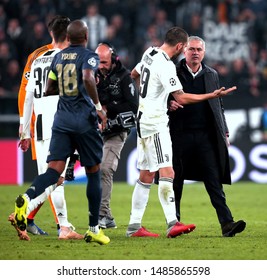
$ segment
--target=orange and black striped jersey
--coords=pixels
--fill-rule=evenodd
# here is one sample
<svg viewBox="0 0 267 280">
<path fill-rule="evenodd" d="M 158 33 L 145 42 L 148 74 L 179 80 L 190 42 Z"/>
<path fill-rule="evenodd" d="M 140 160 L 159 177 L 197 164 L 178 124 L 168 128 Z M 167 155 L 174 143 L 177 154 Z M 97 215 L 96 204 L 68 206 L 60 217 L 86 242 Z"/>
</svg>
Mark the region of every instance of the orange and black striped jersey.
<svg viewBox="0 0 267 280">
<path fill-rule="evenodd" d="M 26 88 L 29 78 L 31 67 L 32 64 L 34 60 L 45 52 L 50 49 L 54 49 L 52 44 L 48 44 L 41 47 L 37 49 L 28 56 L 26 64 L 24 68 L 22 77 L 19 91 L 18 96 L 18 108 L 20 119 L 21 120 L 23 116 L 23 112 L 25 99 L 26 93 Z M 31 130 L 32 140 L 35 138 L 33 138 L 34 132 L 34 127 L 35 117 L 33 114 L 31 122 Z M 32 153 L 32 159 L 36 159 L 36 158 L 34 142 L 35 141 L 31 141 Z"/>
</svg>

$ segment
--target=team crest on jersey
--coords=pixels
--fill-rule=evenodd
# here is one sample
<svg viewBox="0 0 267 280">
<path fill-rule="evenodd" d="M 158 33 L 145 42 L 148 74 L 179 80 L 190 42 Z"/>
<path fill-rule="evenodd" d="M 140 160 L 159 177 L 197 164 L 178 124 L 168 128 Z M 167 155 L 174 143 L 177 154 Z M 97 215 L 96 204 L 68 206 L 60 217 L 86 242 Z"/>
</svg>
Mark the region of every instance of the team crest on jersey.
<svg viewBox="0 0 267 280">
<path fill-rule="evenodd" d="M 165 158 L 166 162 L 169 162 L 169 155 L 167 154 L 165 154 Z"/>
<path fill-rule="evenodd" d="M 96 59 L 93 57 L 88 60 L 88 64 L 92 66 L 93 67 L 97 66 L 96 65 Z"/>
<path fill-rule="evenodd" d="M 176 84 L 176 80 L 173 78 L 171 78 L 170 81 L 171 86 L 175 86 Z"/>
<path fill-rule="evenodd" d="M 28 81 L 30 77 L 30 72 L 29 71 L 25 73 L 25 77 Z"/>
</svg>

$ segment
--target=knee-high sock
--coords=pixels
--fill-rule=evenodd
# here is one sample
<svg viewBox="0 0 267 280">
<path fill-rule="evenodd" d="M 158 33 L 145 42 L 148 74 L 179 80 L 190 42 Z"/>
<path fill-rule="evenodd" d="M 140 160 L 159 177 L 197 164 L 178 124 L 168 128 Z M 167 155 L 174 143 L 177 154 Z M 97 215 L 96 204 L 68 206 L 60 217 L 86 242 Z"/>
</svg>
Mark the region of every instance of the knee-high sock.
<svg viewBox="0 0 267 280">
<path fill-rule="evenodd" d="M 52 204 L 56 212 L 56 215 L 60 226 L 64 226 L 69 227 L 69 223 L 67 217 L 67 209 L 66 202 L 64 194 L 64 188 L 63 184 L 56 187 L 56 188 L 51 194 L 51 196 Z"/>
<path fill-rule="evenodd" d="M 94 173 L 88 173 L 86 174 L 88 179 L 86 191 L 87 199 L 88 199 L 89 219 L 89 227 L 93 227 L 98 225 L 99 216 L 99 212 L 101 199 L 101 195 L 102 189 L 101 191 L 100 176 L 100 170 Z"/>
<path fill-rule="evenodd" d="M 31 199 L 30 200 L 40 195 L 50 186 L 52 186 L 57 183 L 58 179 L 59 179 L 60 175 L 57 171 L 51 168 L 48 168 L 46 172 L 36 177 L 31 185 L 26 192 L 27 196 Z"/>
<path fill-rule="evenodd" d="M 34 210 L 30 212 L 28 216 L 27 215 L 27 219 L 34 220 L 35 216 L 38 212 L 43 204 L 43 203 L 40 204 L 39 202 L 36 207 L 35 209 L 34 207 Z M 29 210 L 29 205 L 28 208 Z"/>
<path fill-rule="evenodd" d="M 44 192 L 43 193 L 35 198 L 30 200 L 28 204 L 27 212 L 30 213 L 28 217 L 26 218 L 30 218 L 30 214 L 34 212 L 35 212 L 35 210 L 40 208 L 40 206 L 42 206 L 44 202 L 47 198 L 47 194 L 48 193 Z"/>
<path fill-rule="evenodd" d="M 29 200 L 27 212 L 30 213 L 28 217 L 29 219 L 31 218 L 32 220 L 34 216 L 29 216 L 33 213 L 37 214 L 38 211 L 48 197 L 49 199 L 51 194 L 54 191 L 57 185 L 58 184 L 54 184 L 54 185 L 47 187 L 44 192 L 33 199 Z"/>
<path fill-rule="evenodd" d="M 158 191 L 158 195 L 161 205 L 163 209 L 166 220 L 167 225 L 168 224 L 172 223 L 173 225 L 177 220 L 176 216 L 175 203 L 173 187 L 173 179 L 171 178 L 166 178 L 164 177 L 159 179 Z"/>
<path fill-rule="evenodd" d="M 152 184 L 148 184 L 142 183 L 139 179 L 136 183 L 132 196 L 132 205 L 130 218 L 129 225 L 136 224 L 140 225 L 141 226 L 142 219 L 148 202 L 151 185 Z"/>
<path fill-rule="evenodd" d="M 43 204 L 43 203 L 47 198 L 46 192 L 44 192 L 44 193 L 37 197 L 31 200 L 31 205 L 27 207 L 35 210 L 31 211 L 27 218 L 27 219 L 34 220 L 34 219 L 36 215 L 39 211 Z M 55 222 L 57 224 L 59 224 L 59 220 L 58 222 L 56 211 L 54 206 L 50 195 L 49 194 L 48 198 L 52 212 L 54 216 Z M 48 192 L 50 193 L 56 187 L 55 184 L 54 187 L 51 188 L 50 187 Z"/>
</svg>

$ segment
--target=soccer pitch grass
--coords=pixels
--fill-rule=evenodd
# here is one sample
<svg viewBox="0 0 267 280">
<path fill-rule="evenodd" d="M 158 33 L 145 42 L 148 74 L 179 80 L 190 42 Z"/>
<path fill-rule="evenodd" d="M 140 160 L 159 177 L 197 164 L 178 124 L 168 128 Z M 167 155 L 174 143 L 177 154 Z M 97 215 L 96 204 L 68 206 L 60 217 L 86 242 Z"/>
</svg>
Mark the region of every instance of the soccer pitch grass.
<svg viewBox="0 0 267 280">
<path fill-rule="evenodd" d="M 223 238 L 216 214 L 202 183 L 196 183 L 185 186 L 182 201 L 182 223 L 196 223 L 196 228 L 194 232 L 171 239 L 166 238 L 166 225 L 162 209 L 157 197 L 157 185 L 152 186 L 149 200 L 143 221 L 143 226 L 152 231 L 162 235 L 158 238 L 127 238 L 125 234 L 129 219 L 133 187 L 123 183 L 114 183 L 112 198 L 112 209 L 118 228 L 105 230 L 105 234 L 109 236 L 111 240 L 109 244 L 104 246 L 94 243 L 87 243 L 83 240 L 69 241 L 58 240 L 56 227 L 50 206 L 47 200 L 37 215 L 35 221 L 38 226 L 48 232 L 49 236 L 36 236 L 30 235 L 32 241 L 19 241 L 14 229 L 7 220 L 10 213 L 14 212 L 14 203 L 16 196 L 27 189 L 28 184 L 21 187 L 9 186 L 0 186 L 0 194 L 1 200 L 0 207 L 1 219 L 0 242 L 1 246 L 0 255 L 0 260 L 267 260 L 267 209 L 266 205 L 267 193 L 267 186 L 248 182 L 243 182 L 224 187 L 228 203 L 235 220 L 244 219 L 247 224 L 246 230 L 232 238 Z M 85 193 L 85 185 L 75 184 L 67 184 L 64 189 L 67 202 L 69 221 L 76 227 L 76 231 L 82 234 L 86 232 L 88 226 L 87 201 Z"/>
</svg>

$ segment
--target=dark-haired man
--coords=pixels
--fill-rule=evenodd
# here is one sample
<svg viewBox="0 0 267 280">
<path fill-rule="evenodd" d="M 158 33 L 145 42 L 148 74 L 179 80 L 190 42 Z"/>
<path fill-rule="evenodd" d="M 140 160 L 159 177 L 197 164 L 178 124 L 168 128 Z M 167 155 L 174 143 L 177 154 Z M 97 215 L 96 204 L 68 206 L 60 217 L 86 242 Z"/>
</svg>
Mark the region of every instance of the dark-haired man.
<svg viewBox="0 0 267 280">
<path fill-rule="evenodd" d="M 32 143 L 32 153 L 37 159 L 38 174 L 45 173 L 47 166 L 46 160 L 51 134 L 51 129 L 53 121 L 53 116 L 56 110 L 58 99 L 58 95 L 44 100 L 44 95 L 48 71 L 54 56 L 58 52 L 69 45 L 66 38 L 67 27 L 71 20 L 65 16 L 57 15 L 49 22 L 48 27 L 52 40 L 52 44 L 41 47 L 30 55 L 24 70 L 25 74 L 22 79 L 19 94 L 19 110 L 21 115 L 20 136 L 20 147 L 25 153 Z M 64 174 L 61 174 L 59 185 L 55 191 L 48 197 L 57 222 L 59 239 L 80 239 L 84 237 L 76 233 L 72 224 L 68 222 L 67 209 L 64 192 L 63 180 Z M 32 202 L 34 210 L 30 212 L 27 218 L 27 232 L 37 235 L 43 235 L 47 234 L 34 223 L 34 219 L 36 214 L 42 205 L 43 198 L 39 198 Z M 14 224 L 14 218 L 11 213 L 9 220 Z M 31 128 L 32 120 L 35 120 L 33 129 Z M 21 240 L 21 233 L 17 228 Z"/>
<path fill-rule="evenodd" d="M 89 228 L 85 234 L 84 238 L 86 242 L 96 242 L 100 244 L 108 244 L 110 240 L 98 225 L 101 196 L 100 175 L 100 165 L 102 157 L 102 151 L 103 143 L 99 129 L 97 115 L 102 120 L 102 127 L 105 127 L 107 119 L 105 114 L 99 101 L 95 80 L 95 72 L 97 69 L 99 61 L 98 56 L 93 52 L 85 47 L 88 39 L 88 29 L 85 23 L 80 20 L 75 20 L 68 25 L 67 32 L 67 38 L 70 43 L 69 47 L 56 54 L 52 62 L 50 69 L 45 96 L 55 95 L 59 94 L 59 101 L 52 128 L 52 135 L 47 159 L 48 165 L 47 171 L 43 174 L 36 177 L 28 190 L 23 194 L 17 197 L 15 205 L 15 221 L 18 227 L 21 231 L 26 230 L 28 205 L 35 198 L 43 194 L 48 187 L 56 183 L 65 168 L 67 158 L 77 150 L 80 156 L 81 165 L 85 167 L 85 171 L 88 179 L 86 193 L 88 201 L 88 210 Z"/>
<path fill-rule="evenodd" d="M 197 95 L 185 93 L 181 84 L 176 74 L 175 66 L 172 60 L 176 58 L 183 52 L 188 40 L 188 35 L 186 31 L 178 27 L 174 27 L 167 31 L 163 44 L 159 47 L 150 47 L 144 53 L 140 62 L 132 71 L 132 76 L 139 81 L 140 95 L 138 112 L 137 117 L 137 125 L 138 139 L 137 144 L 138 158 L 137 166 L 140 171 L 140 174 L 135 186 L 132 198 L 132 205 L 129 224 L 127 229 L 126 236 L 131 237 L 158 237 L 158 234 L 150 232 L 140 225 L 148 202 L 150 189 L 157 171 L 159 171 L 158 197 L 162 207 L 167 225 L 167 230 L 166 237 L 173 238 L 182 234 L 192 232 L 195 228 L 195 224 L 185 225 L 178 221 L 175 211 L 175 206 L 173 188 L 173 184 L 174 172 L 172 164 L 172 145 L 168 127 L 167 104 L 168 96 L 172 95 L 179 105 L 194 103 L 223 96 L 234 90 L 235 87 L 226 90 L 223 88 L 217 89 L 210 93 Z"/>
</svg>

